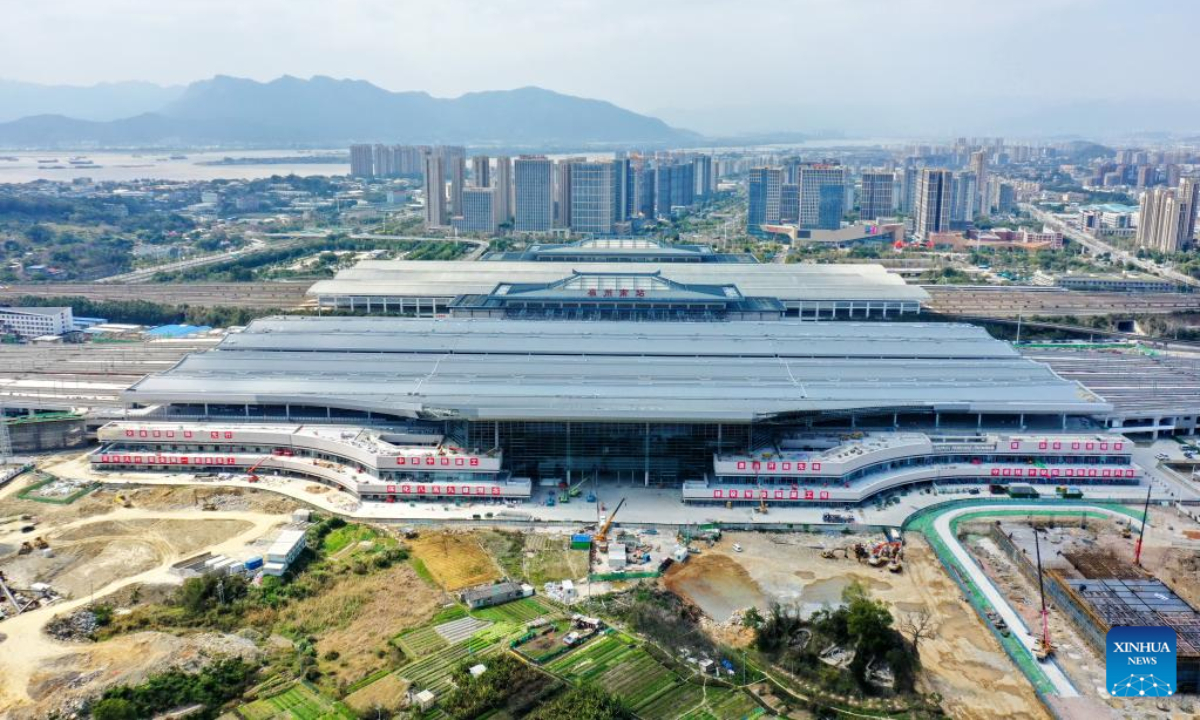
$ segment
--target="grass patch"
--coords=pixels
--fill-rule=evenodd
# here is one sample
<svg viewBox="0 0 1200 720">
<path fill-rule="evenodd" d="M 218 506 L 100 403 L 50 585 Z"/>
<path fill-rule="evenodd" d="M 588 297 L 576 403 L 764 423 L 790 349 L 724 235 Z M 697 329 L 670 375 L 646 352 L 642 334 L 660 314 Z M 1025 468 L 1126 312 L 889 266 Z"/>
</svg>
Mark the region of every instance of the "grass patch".
<svg viewBox="0 0 1200 720">
<path fill-rule="evenodd" d="M 373 541 L 380 537 L 379 531 L 370 526 L 357 524 L 349 524 L 331 531 L 323 538 L 322 548 L 325 553 L 336 554 L 352 544 L 367 541 Z"/>
<path fill-rule="evenodd" d="M 471 534 L 440 532 L 422 535 L 411 542 L 413 556 L 420 560 L 438 585 L 451 592 L 474 586 L 492 582 L 500 578 L 500 573 L 492 560 Z"/>
</svg>

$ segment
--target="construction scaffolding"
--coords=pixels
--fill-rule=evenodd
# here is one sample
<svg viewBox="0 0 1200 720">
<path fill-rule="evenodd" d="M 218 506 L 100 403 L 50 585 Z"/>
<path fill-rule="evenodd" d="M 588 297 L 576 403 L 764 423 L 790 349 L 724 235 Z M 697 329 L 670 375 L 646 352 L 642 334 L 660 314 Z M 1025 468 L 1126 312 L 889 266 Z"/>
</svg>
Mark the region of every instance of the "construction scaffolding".
<svg viewBox="0 0 1200 720">
<path fill-rule="evenodd" d="M 1076 620 L 1092 626 L 1096 635 L 1101 636 L 1114 626 L 1136 626 L 1169 627 L 1176 631 L 1177 639 L 1177 685 L 1181 692 L 1197 692 L 1200 688 L 1200 613 L 1177 595 L 1162 581 L 1148 577 L 1141 579 L 1058 579 L 1065 586 L 1070 605 L 1066 609 Z"/>
</svg>

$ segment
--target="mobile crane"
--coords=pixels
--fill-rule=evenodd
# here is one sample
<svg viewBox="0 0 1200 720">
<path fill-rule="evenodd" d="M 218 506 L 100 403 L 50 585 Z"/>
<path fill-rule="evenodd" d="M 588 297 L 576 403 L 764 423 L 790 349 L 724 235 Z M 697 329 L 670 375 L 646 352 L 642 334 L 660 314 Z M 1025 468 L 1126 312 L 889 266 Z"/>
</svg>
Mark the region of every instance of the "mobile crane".
<svg viewBox="0 0 1200 720">
<path fill-rule="evenodd" d="M 595 537 L 594 546 L 603 551 L 607 551 L 608 532 L 612 525 L 617 514 L 626 502 L 626 498 L 622 498 L 619 503 L 600 528 Z"/>
</svg>

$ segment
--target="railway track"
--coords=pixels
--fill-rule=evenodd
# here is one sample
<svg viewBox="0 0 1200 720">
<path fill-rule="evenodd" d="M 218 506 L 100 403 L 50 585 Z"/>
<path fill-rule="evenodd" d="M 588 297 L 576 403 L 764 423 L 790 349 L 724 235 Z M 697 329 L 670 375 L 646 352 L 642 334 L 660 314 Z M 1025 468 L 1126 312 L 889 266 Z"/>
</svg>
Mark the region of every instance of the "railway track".
<svg viewBox="0 0 1200 720">
<path fill-rule="evenodd" d="M 290 309 L 311 304 L 304 294 L 311 283 L 305 282 L 280 282 L 276 283 L 194 283 L 138 284 L 135 290 L 126 285 L 102 283 L 78 283 L 24 284 L 0 286 L 0 302 L 26 296 L 47 297 L 78 296 L 97 301 L 138 299 L 165 304 L 182 304 L 201 307 L 238 307 Z"/>
</svg>

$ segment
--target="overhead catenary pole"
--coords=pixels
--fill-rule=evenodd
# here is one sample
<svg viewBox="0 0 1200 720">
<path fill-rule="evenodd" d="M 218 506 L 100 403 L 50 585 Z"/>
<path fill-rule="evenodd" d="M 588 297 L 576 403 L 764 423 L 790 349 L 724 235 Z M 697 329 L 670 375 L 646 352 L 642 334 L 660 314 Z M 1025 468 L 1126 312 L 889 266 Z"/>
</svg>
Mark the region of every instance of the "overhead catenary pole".
<svg viewBox="0 0 1200 720">
<path fill-rule="evenodd" d="M 1135 565 L 1141 566 L 1140 560 L 1143 544 L 1145 530 L 1148 518 L 1148 510 L 1150 502 L 1152 490 L 1152 485 L 1147 487 L 1147 493 L 1144 507 L 1142 520 L 1138 539 L 1135 546 Z"/>
</svg>

